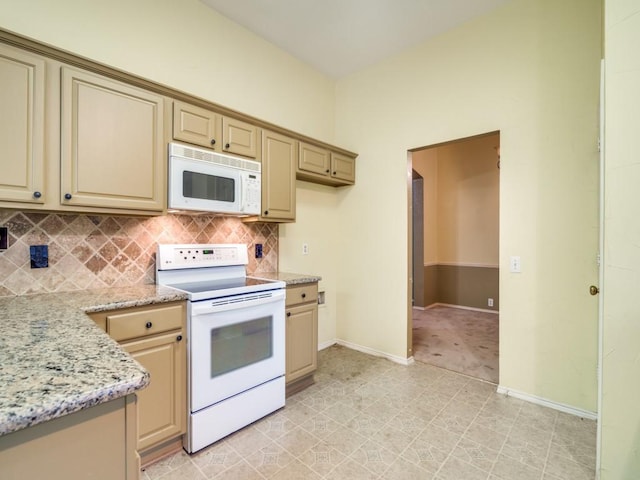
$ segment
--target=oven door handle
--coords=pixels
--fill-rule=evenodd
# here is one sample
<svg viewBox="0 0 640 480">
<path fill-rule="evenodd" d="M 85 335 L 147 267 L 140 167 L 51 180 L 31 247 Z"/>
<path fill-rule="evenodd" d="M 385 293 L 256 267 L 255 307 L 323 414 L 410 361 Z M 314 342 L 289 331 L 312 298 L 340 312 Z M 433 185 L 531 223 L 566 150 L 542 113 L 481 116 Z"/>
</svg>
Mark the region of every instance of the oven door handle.
<svg viewBox="0 0 640 480">
<path fill-rule="evenodd" d="M 281 302 L 284 304 L 285 294 L 285 290 L 277 291 L 272 291 L 270 295 L 258 294 L 250 295 L 249 298 L 245 297 L 241 299 L 232 298 L 209 300 L 194 302 L 191 305 L 191 317 L 220 312 L 255 307 L 272 303 Z"/>
</svg>

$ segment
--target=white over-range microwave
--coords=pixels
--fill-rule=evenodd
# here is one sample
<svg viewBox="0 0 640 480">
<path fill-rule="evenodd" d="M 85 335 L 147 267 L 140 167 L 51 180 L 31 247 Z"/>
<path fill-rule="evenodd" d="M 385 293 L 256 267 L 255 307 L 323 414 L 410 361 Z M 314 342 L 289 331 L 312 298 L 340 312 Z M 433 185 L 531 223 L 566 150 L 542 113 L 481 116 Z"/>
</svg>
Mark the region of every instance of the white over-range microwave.
<svg viewBox="0 0 640 480">
<path fill-rule="evenodd" d="M 168 163 L 168 211 L 183 211 L 221 213 L 231 215 L 259 215 L 261 205 L 261 164 L 255 161 L 238 158 L 180 144 L 170 143 Z"/>
</svg>

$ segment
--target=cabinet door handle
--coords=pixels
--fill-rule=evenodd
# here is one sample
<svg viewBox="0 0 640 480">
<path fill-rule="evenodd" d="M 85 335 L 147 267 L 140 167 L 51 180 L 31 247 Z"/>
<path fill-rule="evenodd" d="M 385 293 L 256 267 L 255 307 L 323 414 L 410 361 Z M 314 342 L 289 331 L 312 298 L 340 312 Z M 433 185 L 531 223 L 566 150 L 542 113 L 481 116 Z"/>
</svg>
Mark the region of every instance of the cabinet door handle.
<svg viewBox="0 0 640 480">
<path fill-rule="evenodd" d="M 270 211 L 266 210 L 264 212 L 264 216 L 267 216 L 269 212 Z"/>
<path fill-rule="evenodd" d="M 328 174 L 330 173 L 330 170 L 328 169 L 324 172 Z"/>
<path fill-rule="evenodd" d="M 70 193 L 66 193 L 64 196 L 64 199 L 69 200 L 73 197 L 72 196 Z"/>
<path fill-rule="evenodd" d="M 338 172 L 334 171 L 332 173 L 333 175 L 337 175 L 335 174 Z"/>
<path fill-rule="evenodd" d="M 176 338 L 176 341 L 180 342 L 182 339 L 183 338 L 182 335 L 178 335 Z"/>
<path fill-rule="evenodd" d="M 153 326 L 152 322 L 148 321 L 150 322 L 147 322 L 145 326 L 146 326 L 147 329 L 151 328 Z"/>
<path fill-rule="evenodd" d="M 225 144 L 225 149 L 229 149 L 230 148 L 230 144 L 228 143 Z"/>
<path fill-rule="evenodd" d="M 37 199 L 41 198 L 42 194 L 40 193 L 42 192 L 36 191 L 33 193 L 33 197 Z"/>
<path fill-rule="evenodd" d="M 216 144 L 216 140 L 215 139 L 211 139 L 211 142 L 210 142 L 212 146 Z"/>
<path fill-rule="evenodd" d="M 303 299 L 306 298 L 306 293 L 302 293 L 301 296 Z"/>
<path fill-rule="evenodd" d="M 287 312 L 286 316 L 287 314 L 287 317 L 289 317 L 291 316 L 291 312 Z"/>
</svg>

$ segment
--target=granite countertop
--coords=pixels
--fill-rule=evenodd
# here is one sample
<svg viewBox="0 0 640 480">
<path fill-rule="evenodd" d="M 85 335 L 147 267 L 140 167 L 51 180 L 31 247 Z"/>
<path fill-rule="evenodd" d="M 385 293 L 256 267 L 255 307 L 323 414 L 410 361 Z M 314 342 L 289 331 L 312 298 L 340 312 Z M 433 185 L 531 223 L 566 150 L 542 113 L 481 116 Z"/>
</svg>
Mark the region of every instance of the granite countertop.
<svg viewBox="0 0 640 480">
<path fill-rule="evenodd" d="M 112 400 L 134 392 L 149 385 L 149 373 L 90 319 L 85 313 L 152 304 L 186 299 L 186 294 L 154 284 L 141 286 L 0 298 L 0 436 Z"/>
<path fill-rule="evenodd" d="M 318 282 L 322 280 L 321 276 L 314 275 L 302 274 L 283 272 L 267 272 L 265 273 L 253 273 L 252 277 L 283 281 L 288 286 L 292 285 L 309 283 Z"/>
</svg>

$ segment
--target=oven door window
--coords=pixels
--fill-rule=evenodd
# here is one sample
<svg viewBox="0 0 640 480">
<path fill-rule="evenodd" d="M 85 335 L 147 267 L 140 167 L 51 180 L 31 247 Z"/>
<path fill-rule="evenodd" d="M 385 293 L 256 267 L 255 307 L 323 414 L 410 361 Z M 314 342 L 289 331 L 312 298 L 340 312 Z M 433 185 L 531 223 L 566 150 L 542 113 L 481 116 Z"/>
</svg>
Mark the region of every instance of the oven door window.
<svg viewBox="0 0 640 480">
<path fill-rule="evenodd" d="M 197 199 L 219 201 L 233 203 L 235 202 L 235 179 L 229 177 L 206 174 L 187 170 L 182 171 L 182 193 L 184 197 Z"/>
<path fill-rule="evenodd" d="M 244 322 L 212 329 L 211 334 L 211 362 L 210 371 L 211 379 L 270 358 L 273 354 L 273 318 L 268 316 Z"/>
</svg>

